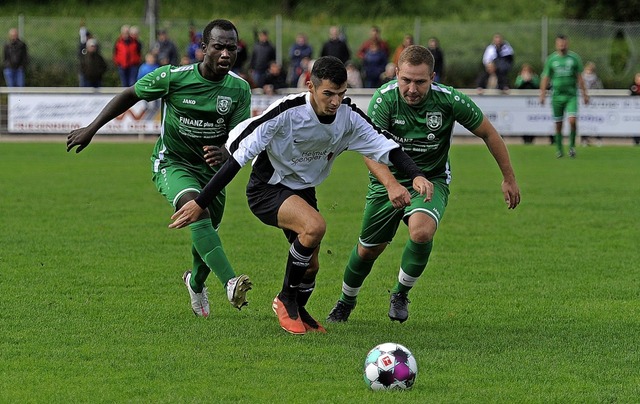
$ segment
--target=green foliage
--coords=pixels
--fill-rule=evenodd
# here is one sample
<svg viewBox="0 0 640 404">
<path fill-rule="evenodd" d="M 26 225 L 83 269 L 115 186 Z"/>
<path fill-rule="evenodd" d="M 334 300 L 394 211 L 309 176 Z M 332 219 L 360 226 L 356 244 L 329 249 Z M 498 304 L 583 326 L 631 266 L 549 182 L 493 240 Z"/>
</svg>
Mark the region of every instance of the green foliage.
<svg viewBox="0 0 640 404">
<path fill-rule="evenodd" d="M 397 238 L 379 259 L 361 291 L 358 306 L 347 324 L 327 325 L 328 335 L 289 336 L 281 330 L 269 304 L 282 283 L 287 245 L 280 230 L 262 225 L 248 210 L 244 193 L 248 166 L 228 188 L 228 208 L 219 233 L 236 271 L 250 274 L 255 284 L 248 307 L 239 312 L 229 305 L 216 278 L 208 279 L 213 318 L 204 320 L 193 317 L 180 275 L 190 265 L 189 232 L 166 229 L 172 209 L 150 183 L 150 143 L 116 144 L 100 142 L 101 136 L 81 154 L 65 153 L 63 143 L 2 143 L 0 148 L 3 200 L 0 230 L 0 323 L 0 391 L 5 402 L 316 402 L 339 403 L 380 402 L 636 402 L 639 395 L 637 335 L 640 331 L 637 202 L 640 196 L 638 147 L 580 148 L 577 160 L 554 159 L 552 147 L 515 145 L 509 148 L 524 199 L 521 207 L 509 212 L 502 201 L 499 172 L 484 145 L 454 145 L 452 152 L 453 182 L 449 205 L 438 233 L 429 267 L 411 293 L 410 318 L 405 324 L 392 323 L 387 319 L 388 290 L 394 283 L 407 227 L 401 226 Z M 322 320 L 338 298 L 344 265 L 358 234 L 367 181 L 365 168 L 359 155 L 348 153 L 339 157 L 331 177 L 318 189 L 318 199 L 329 230 L 321 247 L 319 283 L 309 305 L 310 312 Z M 362 382 L 361 369 L 367 350 L 385 340 L 403 343 L 416 354 L 420 371 L 414 390 L 402 393 L 369 393 Z"/>
</svg>

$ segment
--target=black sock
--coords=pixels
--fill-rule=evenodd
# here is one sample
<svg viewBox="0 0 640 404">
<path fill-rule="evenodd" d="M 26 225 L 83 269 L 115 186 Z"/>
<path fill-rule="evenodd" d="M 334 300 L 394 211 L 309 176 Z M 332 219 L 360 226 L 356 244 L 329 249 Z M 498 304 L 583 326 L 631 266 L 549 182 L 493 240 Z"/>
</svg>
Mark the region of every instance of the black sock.
<svg viewBox="0 0 640 404">
<path fill-rule="evenodd" d="M 301 244 L 298 238 L 296 238 L 290 248 L 286 268 L 286 272 L 281 293 L 279 294 L 286 299 L 291 301 L 295 301 L 299 286 L 308 267 L 315 247 L 306 247 Z"/>
</svg>

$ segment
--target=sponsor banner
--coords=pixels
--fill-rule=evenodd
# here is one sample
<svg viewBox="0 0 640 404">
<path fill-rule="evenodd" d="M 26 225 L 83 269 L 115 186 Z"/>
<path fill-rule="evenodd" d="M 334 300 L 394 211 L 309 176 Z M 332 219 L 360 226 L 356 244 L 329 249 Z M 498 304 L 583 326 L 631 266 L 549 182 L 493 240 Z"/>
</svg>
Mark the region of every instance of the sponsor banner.
<svg viewBox="0 0 640 404">
<path fill-rule="evenodd" d="M 113 98 L 113 94 L 8 94 L 8 132 L 13 133 L 67 133 L 73 129 L 88 125 L 105 105 Z M 550 98 L 541 106 L 538 97 L 521 95 L 489 96 L 471 95 L 472 98 L 502 135 L 548 135 L 554 131 L 554 123 L 551 114 Z M 580 135 L 615 136 L 637 136 L 640 131 L 640 97 L 620 96 L 592 96 L 589 105 L 579 104 L 578 127 Z M 160 134 L 160 101 L 149 102 L 140 101 L 125 113 L 105 125 L 99 132 L 107 134 Z M 252 95 L 251 116 L 257 116 L 281 96 Z M 366 112 L 371 96 L 370 94 L 349 95 L 353 102 Z M 463 126 L 456 125 L 453 132 L 457 135 L 471 135 Z M 436 110 L 428 118 L 431 124 L 436 125 L 439 118 Z M 568 132 L 568 125 L 564 124 L 564 130 Z M 225 108 L 224 103 L 215 107 Z"/>
</svg>

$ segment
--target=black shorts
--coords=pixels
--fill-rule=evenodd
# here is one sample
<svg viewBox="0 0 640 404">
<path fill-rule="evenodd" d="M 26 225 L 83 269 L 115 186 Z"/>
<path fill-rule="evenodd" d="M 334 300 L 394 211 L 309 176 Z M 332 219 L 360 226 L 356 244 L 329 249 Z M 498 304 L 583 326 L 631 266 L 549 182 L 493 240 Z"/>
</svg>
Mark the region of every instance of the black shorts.
<svg viewBox="0 0 640 404">
<path fill-rule="evenodd" d="M 311 187 L 298 190 L 294 190 L 279 184 L 274 185 L 266 183 L 260 180 L 252 173 L 250 176 L 246 191 L 247 198 L 249 207 L 253 214 L 264 223 L 271 226 L 279 227 L 277 218 L 279 210 L 284 201 L 292 195 L 296 195 L 300 197 L 316 210 L 318 210 L 315 188 Z M 297 237 L 297 234 L 290 230 L 282 229 L 290 243 Z"/>
</svg>

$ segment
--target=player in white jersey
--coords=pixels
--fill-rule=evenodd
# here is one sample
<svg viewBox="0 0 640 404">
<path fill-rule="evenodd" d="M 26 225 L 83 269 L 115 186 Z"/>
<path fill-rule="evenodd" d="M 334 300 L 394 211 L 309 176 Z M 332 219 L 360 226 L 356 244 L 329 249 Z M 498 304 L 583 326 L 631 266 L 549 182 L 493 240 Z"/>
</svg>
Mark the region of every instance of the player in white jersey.
<svg viewBox="0 0 640 404">
<path fill-rule="evenodd" d="M 286 272 L 282 289 L 273 302 L 273 308 L 278 316 L 281 327 L 292 334 L 303 334 L 310 331 L 326 332 L 324 328 L 308 314 L 305 306 L 314 288 L 316 275 L 319 268 L 318 249 L 326 230 L 326 223 L 318 211 L 315 189 L 327 176 L 337 155 L 347 150 L 355 151 L 375 161 L 388 165 L 392 164 L 411 179 L 413 188 L 427 199 L 431 198 L 433 187 L 410 157 L 390 138 L 390 134 L 377 128 L 364 113 L 344 97 L 347 89 L 346 69 L 341 61 L 334 57 L 321 57 L 314 63 L 307 93 L 287 96 L 273 104 L 260 116 L 244 121 L 231 131 L 226 146 L 231 156 L 194 201 L 187 203 L 172 216 L 171 228 L 181 228 L 194 221 L 215 195 L 232 180 L 242 166 L 255 158 L 247 190 L 249 206 L 253 213 L 266 224 L 283 229 L 291 245 L 286 266 Z M 404 203 L 410 203 L 408 196 Z"/>
</svg>

